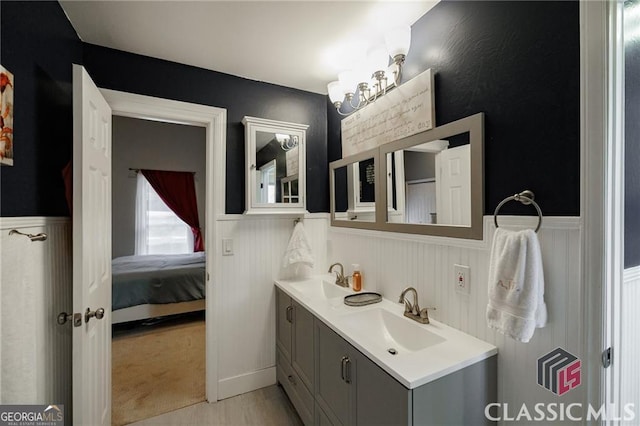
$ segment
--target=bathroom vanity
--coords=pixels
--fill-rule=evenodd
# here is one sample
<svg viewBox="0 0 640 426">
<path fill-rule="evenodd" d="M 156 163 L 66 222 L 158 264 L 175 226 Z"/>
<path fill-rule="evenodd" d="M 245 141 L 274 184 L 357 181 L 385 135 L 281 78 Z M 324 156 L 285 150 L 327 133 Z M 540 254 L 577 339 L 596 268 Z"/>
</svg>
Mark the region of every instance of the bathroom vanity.
<svg viewBox="0 0 640 426">
<path fill-rule="evenodd" d="M 334 278 L 328 275 L 296 281 L 276 280 L 277 378 L 306 425 L 431 425 L 492 424 L 484 416 L 485 405 L 497 400 L 497 384 L 496 347 L 436 321 L 426 324 L 420 324 L 402 316 L 403 306 L 385 299 L 380 303 L 362 307 L 345 306 L 342 299 L 351 292 L 332 283 Z"/>
</svg>

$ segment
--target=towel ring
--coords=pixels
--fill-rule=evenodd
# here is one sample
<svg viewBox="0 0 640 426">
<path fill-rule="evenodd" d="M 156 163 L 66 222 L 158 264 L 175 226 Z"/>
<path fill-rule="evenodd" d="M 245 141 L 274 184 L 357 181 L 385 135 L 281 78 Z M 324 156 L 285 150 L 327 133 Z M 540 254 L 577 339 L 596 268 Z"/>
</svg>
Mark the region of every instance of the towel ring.
<svg viewBox="0 0 640 426">
<path fill-rule="evenodd" d="M 526 190 L 506 198 L 498 204 L 494 212 L 494 223 L 496 228 L 499 228 L 497 218 L 500 208 L 506 203 L 513 200 L 518 201 L 525 205 L 529 205 L 532 204 L 536 208 L 538 215 L 539 219 L 538 224 L 535 230 L 536 234 L 538 232 L 541 226 L 543 217 L 542 211 L 538 205 L 534 200 L 535 196 L 533 192 L 529 190 Z"/>
</svg>

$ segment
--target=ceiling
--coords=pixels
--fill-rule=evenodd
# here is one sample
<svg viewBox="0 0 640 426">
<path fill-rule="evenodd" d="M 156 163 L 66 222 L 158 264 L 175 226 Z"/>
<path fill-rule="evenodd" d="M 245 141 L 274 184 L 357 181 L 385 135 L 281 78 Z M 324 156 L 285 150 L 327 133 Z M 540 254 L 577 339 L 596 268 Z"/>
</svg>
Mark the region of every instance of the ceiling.
<svg viewBox="0 0 640 426">
<path fill-rule="evenodd" d="M 177 62 L 252 79 L 323 94 L 327 93 L 326 84 L 337 78 L 337 73 L 350 67 L 359 52 L 366 51 L 366 44 L 375 45 L 383 43 L 383 31 L 398 25 L 413 23 L 435 5 L 438 1 L 267 1 L 94 1 L 60 0 L 61 4 L 79 36 L 84 42 Z"/>
</svg>

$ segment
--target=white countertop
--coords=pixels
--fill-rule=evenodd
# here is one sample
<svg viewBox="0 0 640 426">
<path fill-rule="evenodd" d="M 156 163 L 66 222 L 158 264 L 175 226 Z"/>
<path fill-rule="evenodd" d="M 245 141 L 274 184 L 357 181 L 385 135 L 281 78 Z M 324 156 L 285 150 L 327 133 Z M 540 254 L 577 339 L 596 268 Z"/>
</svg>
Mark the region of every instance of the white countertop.
<svg viewBox="0 0 640 426">
<path fill-rule="evenodd" d="M 333 275 L 322 275 L 298 280 L 276 280 L 275 285 L 307 309 L 328 326 L 406 387 L 413 389 L 497 354 L 497 347 L 432 319 L 430 324 L 421 324 L 403 316 L 404 305 L 384 299 L 380 303 L 359 307 L 351 307 L 344 304 L 341 292 L 332 290 L 328 298 L 321 296 L 322 280 L 332 283 L 336 280 Z M 391 318 L 394 324 L 407 325 L 408 329 L 418 333 L 433 336 L 436 343 L 419 350 L 399 350 L 396 355 L 390 354 L 385 347 L 386 342 L 371 337 L 369 333 L 358 332 L 353 326 L 353 314 L 376 309 L 381 309 L 407 323 L 398 322 L 396 318 Z M 418 327 L 431 333 L 424 333 L 414 327 Z M 349 290 L 345 295 L 354 293 Z"/>
</svg>

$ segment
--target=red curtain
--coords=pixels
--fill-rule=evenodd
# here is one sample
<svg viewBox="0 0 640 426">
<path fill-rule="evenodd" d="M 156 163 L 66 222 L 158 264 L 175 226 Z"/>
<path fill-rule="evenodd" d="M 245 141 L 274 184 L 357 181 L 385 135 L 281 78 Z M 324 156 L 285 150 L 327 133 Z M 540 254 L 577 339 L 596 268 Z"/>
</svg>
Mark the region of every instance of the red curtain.
<svg viewBox="0 0 640 426">
<path fill-rule="evenodd" d="M 73 169 L 71 159 L 65 166 L 62 170 L 62 175 L 64 183 L 65 191 L 65 196 L 69 210 L 70 217 L 73 215 Z"/>
<path fill-rule="evenodd" d="M 194 236 L 194 252 L 204 251 L 204 245 L 199 223 L 194 178 L 193 172 L 181 172 L 150 170 L 141 170 L 141 172 L 168 207 L 182 220 L 190 226 Z"/>
</svg>

